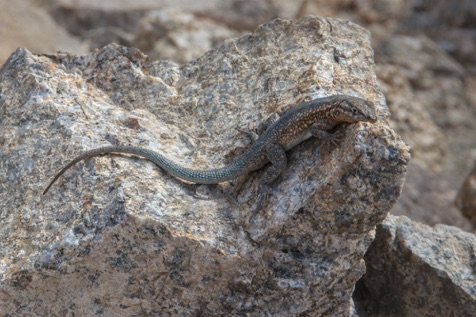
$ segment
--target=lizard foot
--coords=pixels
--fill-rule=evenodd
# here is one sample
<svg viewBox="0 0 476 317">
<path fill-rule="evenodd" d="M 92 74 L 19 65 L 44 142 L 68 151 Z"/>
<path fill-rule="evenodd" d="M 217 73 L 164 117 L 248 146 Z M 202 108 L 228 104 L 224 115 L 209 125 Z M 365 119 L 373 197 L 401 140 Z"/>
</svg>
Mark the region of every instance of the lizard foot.
<svg viewBox="0 0 476 317">
<path fill-rule="evenodd" d="M 217 184 L 211 184 L 205 185 L 201 184 L 196 187 L 193 196 L 194 198 L 202 200 L 207 200 L 219 198 L 224 198 L 234 206 L 238 206 L 240 205 L 236 198 L 232 196 L 232 194 Z"/>
</svg>

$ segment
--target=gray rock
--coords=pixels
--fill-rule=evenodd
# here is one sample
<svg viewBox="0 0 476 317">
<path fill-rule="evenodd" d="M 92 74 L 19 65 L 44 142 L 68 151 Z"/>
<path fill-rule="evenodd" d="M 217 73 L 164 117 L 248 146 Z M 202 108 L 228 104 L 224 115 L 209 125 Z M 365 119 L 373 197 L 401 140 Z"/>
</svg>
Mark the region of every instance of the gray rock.
<svg viewBox="0 0 476 317">
<path fill-rule="evenodd" d="M 317 18 L 305 18 L 295 21 L 276 20 L 261 26 L 252 34 L 233 40 L 180 67 L 167 61 L 151 62 L 139 50 L 111 45 L 87 55 L 34 55 L 23 49 L 17 50 L 0 71 L 1 136 L 0 167 L 0 248 L 1 252 L 0 311 L 18 315 L 91 315 L 218 316 L 343 316 L 351 314 L 351 296 L 355 284 L 365 271 L 363 256 L 373 238 L 375 225 L 382 221 L 399 196 L 409 157 L 408 148 L 388 126 L 388 110 L 376 82 L 368 32 L 349 21 Z M 170 177 L 150 162 L 119 156 L 98 157 L 76 165 L 43 197 L 40 193 L 60 167 L 81 151 L 108 144 L 136 145 L 154 149 L 187 166 L 210 168 L 227 163 L 252 142 L 242 131 L 257 127 L 270 115 L 292 107 L 305 99 L 337 94 L 360 96 L 375 102 L 380 121 L 375 124 L 358 124 L 339 128 L 342 138 L 336 146 L 324 151 L 319 141 L 309 140 L 289 152 L 287 169 L 272 186 L 269 200 L 258 210 L 253 203 L 262 170 L 220 186 L 192 186 Z M 235 196 L 240 205 L 233 204 L 226 196 Z"/>
<path fill-rule="evenodd" d="M 432 228 L 412 221 L 405 217 L 389 215 L 383 223 L 377 227 L 377 234 L 365 257 L 367 272 L 357 285 L 354 299 L 360 315 L 369 317 L 376 316 L 400 317 L 411 316 L 454 316 L 469 317 L 474 316 L 476 309 L 476 275 L 474 270 L 476 254 L 476 237 L 472 234 L 464 232 L 457 228 L 443 225 L 438 225 Z"/>
</svg>

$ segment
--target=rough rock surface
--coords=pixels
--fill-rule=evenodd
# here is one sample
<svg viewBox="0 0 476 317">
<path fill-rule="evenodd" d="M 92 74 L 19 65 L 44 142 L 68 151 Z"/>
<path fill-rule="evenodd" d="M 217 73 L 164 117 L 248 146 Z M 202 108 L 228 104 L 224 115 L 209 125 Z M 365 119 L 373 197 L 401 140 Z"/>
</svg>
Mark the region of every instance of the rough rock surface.
<svg viewBox="0 0 476 317">
<path fill-rule="evenodd" d="M 34 315 L 49 316 L 138 315 L 169 316 L 344 316 L 350 314 L 352 290 L 365 270 L 363 257 L 373 237 L 375 225 L 382 221 L 398 197 L 409 158 L 408 148 L 387 125 L 389 113 L 377 85 L 369 36 L 365 30 L 348 21 L 316 18 L 305 18 L 295 21 L 276 20 L 261 26 L 253 34 L 231 41 L 180 67 L 170 62 L 151 62 L 138 50 L 111 45 L 87 55 L 34 55 L 23 49 L 17 50 L 9 59 L 0 72 L 0 145 L 0 247 L 1 251 L 0 310 L 13 316 Z M 287 169 L 273 185 L 269 200 L 258 209 L 254 203 L 261 170 L 230 183 L 217 186 L 191 186 L 170 177 L 150 162 L 119 156 L 107 156 L 89 160 L 73 168 L 43 197 L 41 192 L 61 165 L 83 150 L 107 144 L 129 144 L 152 148 L 188 166 L 207 168 L 223 165 L 252 142 L 242 131 L 255 128 L 269 116 L 293 106 L 305 99 L 331 95 L 338 93 L 360 96 L 374 102 L 380 119 L 376 124 L 358 124 L 340 128 L 343 138 L 326 152 L 315 139 L 306 141 L 289 152 Z M 232 195 L 239 201 L 238 206 L 225 197 Z"/>
<path fill-rule="evenodd" d="M 356 287 L 354 298 L 360 315 L 369 317 L 378 316 L 398 317 L 407 316 L 419 316 L 423 317 L 446 316 L 472 317 L 476 311 L 476 275 L 474 271 L 476 264 L 476 235 L 464 232 L 457 228 L 443 225 L 438 225 L 432 228 L 412 221 L 405 217 L 389 215 L 382 224 L 377 227 L 377 234 L 365 257 L 367 271 Z"/>
<path fill-rule="evenodd" d="M 127 2 L 113 0 L 101 1 L 81 1 L 59 0 L 46 5 L 59 24 L 96 48 L 112 41 L 128 46 L 137 47 L 153 58 L 163 58 L 182 63 L 191 57 L 197 58 L 210 48 L 220 46 L 220 40 L 227 36 L 253 30 L 256 25 L 274 17 L 290 18 L 312 15 L 345 18 L 365 26 L 372 34 L 372 43 L 376 49 L 377 75 L 392 114 L 390 125 L 412 149 L 413 162 L 428 170 L 419 173 L 417 177 L 428 177 L 426 182 L 419 179 L 407 178 L 408 184 L 417 190 L 434 196 L 441 193 L 442 185 L 432 193 L 430 185 L 418 188 L 414 185 L 429 183 L 431 179 L 452 175 L 446 191 L 440 198 L 449 198 L 443 202 L 446 207 L 452 205 L 457 187 L 449 188 L 451 184 L 460 184 L 471 168 L 476 155 L 476 100 L 475 25 L 475 10 L 474 1 L 447 0 L 429 1 L 394 0 L 390 1 L 361 0 L 357 1 L 341 0 L 288 1 L 284 0 L 207 0 L 198 2 L 189 0 L 143 0 Z M 443 219 L 445 224 L 460 225 L 461 214 L 453 221 L 440 207 L 438 217 L 434 217 L 433 204 L 417 206 L 418 210 L 426 214 L 413 219 Z M 418 212 L 414 209 L 404 213 L 412 218 Z M 402 196 L 408 203 L 412 200 L 403 192 Z M 170 14 L 172 8 L 180 11 Z M 452 206 L 451 215 L 456 211 Z"/>
</svg>

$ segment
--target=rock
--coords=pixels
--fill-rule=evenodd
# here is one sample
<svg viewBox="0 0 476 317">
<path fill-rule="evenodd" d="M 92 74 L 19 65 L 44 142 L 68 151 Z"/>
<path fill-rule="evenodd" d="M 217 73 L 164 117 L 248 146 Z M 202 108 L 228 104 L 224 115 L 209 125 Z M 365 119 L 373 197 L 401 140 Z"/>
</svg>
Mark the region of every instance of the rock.
<svg viewBox="0 0 476 317">
<path fill-rule="evenodd" d="M 466 231 L 473 231 L 475 226 L 466 218 L 461 213 L 455 205 L 454 200 L 457 194 L 457 190 L 459 183 L 459 179 L 450 173 L 442 171 L 435 172 L 416 164 L 413 160 L 408 166 L 408 176 L 404 184 L 401 197 L 390 212 L 395 215 L 404 215 L 416 221 L 432 226 L 439 224 L 449 225 L 458 227 Z"/>
<path fill-rule="evenodd" d="M 26 47 L 30 50 L 35 52 L 54 53 L 60 50 L 81 53 L 85 52 L 86 48 L 80 41 L 67 33 L 58 25 L 53 20 L 45 11 L 38 7 L 31 5 L 30 1 L 20 0 L 13 2 L 6 0 L 0 0 L 0 36 L 1 40 L 0 51 L 0 66 L 4 63 L 7 58 L 13 51 L 19 47 Z"/>
<path fill-rule="evenodd" d="M 476 66 L 476 58 L 474 52 L 476 48 L 476 5 L 475 1 L 445 0 L 437 0 L 435 1 L 419 1 L 406 16 L 401 22 L 400 28 L 400 32 L 413 34 L 420 33 L 425 33 L 435 41 L 445 52 L 449 53 L 460 62 L 464 63 L 473 68 L 473 74 Z"/>
<path fill-rule="evenodd" d="M 0 288 L 0 311 L 34 315 L 66 315 L 240 316 L 343 316 L 351 313 L 351 297 L 355 284 L 365 271 L 363 257 L 373 238 L 375 225 L 382 221 L 399 196 L 409 158 L 408 148 L 387 125 L 389 113 L 376 82 L 368 32 L 349 21 L 320 18 L 305 18 L 294 21 L 276 20 L 261 26 L 252 34 L 233 40 L 180 67 L 168 61 L 151 62 L 139 50 L 110 45 L 86 55 L 34 55 L 23 49 L 16 50 L 0 71 L 1 136 L 0 246 L 2 253 Z M 258 209 L 256 205 L 257 185 L 263 174 L 263 169 L 229 183 L 216 186 L 193 186 L 172 178 L 150 162 L 119 156 L 99 157 L 74 166 L 44 197 L 41 192 L 61 166 L 82 151 L 107 144 L 128 144 L 154 149 L 184 165 L 200 168 L 216 167 L 227 163 L 252 142 L 242 131 L 258 127 L 270 115 L 292 107 L 306 99 L 332 95 L 338 93 L 359 96 L 374 102 L 380 121 L 375 124 L 361 123 L 339 128 L 341 139 L 327 150 L 316 140 L 309 140 L 289 151 L 286 171 L 272 184 L 269 199 Z"/>
<path fill-rule="evenodd" d="M 456 205 L 459 209 L 471 222 L 476 227 L 476 164 L 465 180 L 459 191 L 455 201 Z"/>
<path fill-rule="evenodd" d="M 443 169 L 456 175 L 464 175 L 467 170 L 467 166 L 473 162 L 469 149 L 476 147 L 476 139 L 471 137 L 476 129 L 476 122 L 474 118 L 474 107 L 471 103 L 470 91 L 474 90 L 468 84 L 476 87 L 463 67 L 437 46 L 433 41 L 423 36 L 412 37 L 406 36 L 395 36 L 376 48 L 376 61 L 380 64 L 389 64 L 398 69 L 397 73 L 401 73 L 409 82 L 411 86 L 412 104 L 419 104 L 418 110 L 423 109 L 435 124 L 443 131 L 445 136 L 441 144 L 442 151 L 446 151 L 446 157 L 444 161 Z M 419 142 L 421 144 L 439 138 L 431 136 L 435 129 L 427 130 L 427 137 L 421 141 L 414 141 L 409 143 Z M 396 107 L 392 109 L 393 115 L 400 116 Z M 415 113 L 416 118 L 421 117 L 420 113 Z M 418 157 L 417 150 L 415 148 L 415 157 Z M 427 127 L 427 119 L 423 123 Z"/>
<path fill-rule="evenodd" d="M 50 4 L 50 11 L 57 21 L 73 34 L 84 39 L 92 50 L 114 42 L 122 45 L 138 47 L 152 59 L 165 59 L 180 63 L 185 63 L 192 59 L 199 57 L 209 50 L 219 46 L 227 39 L 236 37 L 243 34 L 243 30 L 252 30 L 261 23 L 275 17 L 268 3 L 260 2 L 242 2 L 224 1 L 216 3 L 213 1 L 202 7 L 190 3 L 184 6 L 171 5 L 164 6 L 157 2 L 131 3 L 116 7 L 113 3 L 74 3 L 60 1 Z M 230 10 L 234 5 L 236 10 Z"/>
<path fill-rule="evenodd" d="M 431 225 L 439 223 L 456 226 L 468 231 L 473 230 L 474 226 L 464 218 L 454 205 L 454 198 L 473 154 L 469 150 L 476 147 L 476 140 L 473 136 L 476 128 L 474 114 L 472 94 L 474 83 L 461 65 L 429 39 L 425 37 L 396 36 L 379 45 L 376 51 L 376 58 L 379 63 L 376 69 L 380 85 L 393 115 L 389 125 L 412 147 L 412 163 L 401 198 L 391 213 L 405 215 L 413 219 Z"/>
<path fill-rule="evenodd" d="M 161 10 L 182 10 L 186 12 L 208 18 L 219 23 L 238 30 L 246 29 L 251 30 L 255 29 L 259 24 L 277 17 L 282 16 L 284 12 L 278 12 L 277 5 L 270 1 L 214 0 L 191 1 L 149 0 L 143 0 L 119 2 L 114 0 L 95 1 L 87 0 L 79 1 L 59 0 L 49 4 L 51 11 L 56 13 L 54 15 L 67 25 L 69 25 L 68 29 L 73 30 L 102 26 L 106 24 L 113 25 L 117 27 L 127 27 L 133 25 L 131 17 L 138 13 L 143 15 L 150 11 Z M 99 19 L 99 14 L 105 15 L 106 19 Z M 109 18 L 115 16 L 120 19 Z M 121 17 L 126 19 L 120 21 Z"/>
<path fill-rule="evenodd" d="M 409 81 L 399 68 L 390 64 L 384 64 L 376 66 L 377 77 L 382 91 L 386 97 L 388 106 L 392 114 L 390 122 L 390 126 L 401 136 L 403 140 L 411 146 L 412 152 L 412 163 L 417 163 L 421 166 L 434 171 L 439 171 L 445 166 L 448 147 L 445 141 L 443 132 L 434 122 L 425 106 L 415 95 Z M 412 177 L 413 173 L 408 176 Z"/>
<path fill-rule="evenodd" d="M 146 16 L 141 19 L 133 40 L 133 46 L 137 47 L 144 51 L 150 57 L 154 59 L 166 59 L 180 63 L 184 63 L 192 59 L 199 57 L 211 49 L 219 46 L 227 39 L 237 37 L 239 33 L 230 29 L 223 24 L 217 22 L 207 18 L 198 16 L 175 9 L 149 11 Z"/>
<path fill-rule="evenodd" d="M 438 225 L 432 228 L 412 221 L 405 217 L 389 216 L 377 229 L 376 236 L 365 257 L 367 271 L 357 285 L 354 297 L 360 316 L 399 316 L 451 316 L 472 317 L 476 309 L 476 275 L 474 271 L 474 260 L 476 256 L 476 237 L 472 234 L 464 232 L 457 228 L 443 225 Z"/>
</svg>

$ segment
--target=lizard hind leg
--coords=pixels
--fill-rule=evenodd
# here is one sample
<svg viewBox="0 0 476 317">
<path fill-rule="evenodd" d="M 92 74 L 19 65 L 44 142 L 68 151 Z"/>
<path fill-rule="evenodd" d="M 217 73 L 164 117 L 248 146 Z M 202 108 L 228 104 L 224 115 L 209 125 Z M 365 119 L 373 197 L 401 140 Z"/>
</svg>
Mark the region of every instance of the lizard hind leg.
<svg viewBox="0 0 476 317">
<path fill-rule="evenodd" d="M 272 165 L 268 168 L 266 170 L 261 180 L 260 184 L 261 186 L 268 185 L 274 180 L 283 172 L 287 165 L 287 158 L 284 147 L 277 143 L 269 143 L 264 148 L 266 156 Z"/>
<path fill-rule="evenodd" d="M 216 200 L 222 198 L 226 199 L 226 201 L 236 207 L 240 205 L 238 201 L 227 188 L 223 188 L 222 184 L 192 184 L 191 187 L 193 190 L 193 197 L 200 200 Z"/>
<path fill-rule="evenodd" d="M 254 204 L 253 210 L 250 216 L 245 220 L 244 227 L 248 230 L 253 223 L 255 224 L 261 222 L 266 221 L 269 217 L 260 213 L 261 206 L 265 205 L 268 201 L 270 193 L 270 183 L 272 182 L 283 172 L 287 165 L 287 159 L 284 148 L 280 145 L 276 143 L 269 143 L 264 147 L 265 154 L 272 165 L 264 172 L 264 174 L 259 183 L 257 191 L 257 199 Z M 252 240 L 249 233 L 248 231 L 248 237 Z"/>
<path fill-rule="evenodd" d="M 272 115 L 268 117 L 265 121 L 259 124 L 259 126 L 253 129 L 249 128 L 249 127 L 245 130 L 238 129 L 239 131 L 243 133 L 254 143 L 258 140 L 260 135 L 264 134 L 264 132 L 280 119 L 280 117 L 277 113 L 273 113 Z"/>
<path fill-rule="evenodd" d="M 264 174 L 259 183 L 257 193 L 258 191 L 257 209 L 259 209 L 263 203 L 267 201 L 269 194 L 270 188 L 270 184 L 283 172 L 287 165 L 287 159 L 284 147 L 277 143 L 269 143 L 264 147 L 265 154 L 270 162 L 271 162 L 271 166 L 267 168 Z"/>
</svg>

